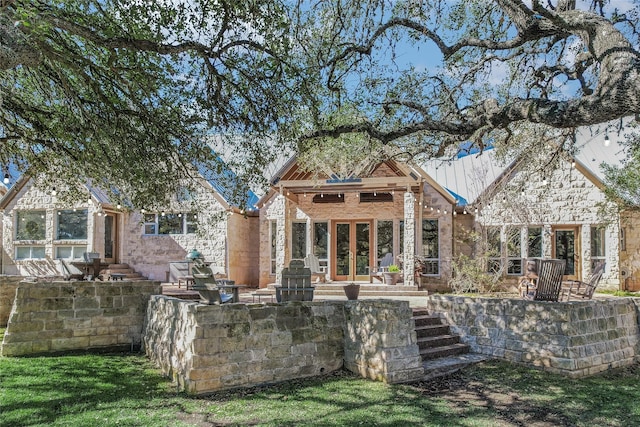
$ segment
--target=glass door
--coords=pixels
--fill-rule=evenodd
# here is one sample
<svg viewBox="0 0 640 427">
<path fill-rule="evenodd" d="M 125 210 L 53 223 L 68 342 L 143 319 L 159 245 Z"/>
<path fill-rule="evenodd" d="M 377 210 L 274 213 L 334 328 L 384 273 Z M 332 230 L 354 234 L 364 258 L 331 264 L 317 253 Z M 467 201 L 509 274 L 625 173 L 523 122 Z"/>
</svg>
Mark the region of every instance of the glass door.
<svg viewBox="0 0 640 427">
<path fill-rule="evenodd" d="M 112 213 L 105 213 L 104 234 L 104 262 L 109 264 L 116 263 L 117 243 L 117 227 L 116 214 Z"/>
<path fill-rule="evenodd" d="M 566 260 L 566 263 L 564 275 L 566 280 L 578 280 L 579 276 L 579 255 L 580 251 L 579 238 L 579 227 L 563 226 L 552 228 L 553 236 L 552 257 L 558 259 L 562 259 Z"/>
<path fill-rule="evenodd" d="M 333 261 L 335 266 L 333 280 L 340 281 L 364 281 L 369 279 L 369 267 L 371 264 L 371 221 L 336 221 L 334 225 L 333 239 L 334 253 Z"/>
</svg>

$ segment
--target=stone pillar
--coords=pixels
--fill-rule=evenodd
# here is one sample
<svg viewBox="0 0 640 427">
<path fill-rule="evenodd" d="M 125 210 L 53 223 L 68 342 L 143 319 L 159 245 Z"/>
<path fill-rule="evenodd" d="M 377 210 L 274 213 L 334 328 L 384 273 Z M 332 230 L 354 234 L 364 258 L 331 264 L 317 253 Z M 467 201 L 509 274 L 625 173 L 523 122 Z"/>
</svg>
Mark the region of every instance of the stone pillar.
<svg viewBox="0 0 640 427">
<path fill-rule="evenodd" d="M 277 205 L 275 205 L 276 215 L 276 284 L 281 284 L 281 274 L 285 264 L 286 237 L 287 223 L 289 217 L 286 207 L 287 203 L 285 198 L 282 194 L 278 196 Z"/>
<path fill-rule="evenodd" d="M 416 226 L 415 221 L 415 197 L 413 193 L 409 191 L 404 193 L 404 247 L 402 248 L 403 252 L 403 272 L 404 280 L 403 284 L 407 286 L 412 286 L 415 284 L 414 275 L 415 242 L 416 234 L 415 230 Z"/>
</svg>

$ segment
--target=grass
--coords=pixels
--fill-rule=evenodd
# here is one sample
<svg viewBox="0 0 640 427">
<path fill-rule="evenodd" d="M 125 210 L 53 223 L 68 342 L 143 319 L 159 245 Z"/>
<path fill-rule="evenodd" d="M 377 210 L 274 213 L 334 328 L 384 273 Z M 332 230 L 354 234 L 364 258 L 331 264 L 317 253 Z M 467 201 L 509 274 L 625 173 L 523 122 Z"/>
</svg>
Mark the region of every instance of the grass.
<svg viewBox="0 0 640 427">
<path fill-rule="evenodd" d="M 604 290 L 596 290 L 596 294 L 601 293 L 599 294 L 604 294 L 612 296 L 623 297 L 640 297 L 640 293 L 638 292 L 634 292 L 622 290 L 608 290 L 602 289 Z"/>
<path fill-rule="evenodd" d="M 640 368 L 630 368 L 580 380 L 574 380 L 502 362 L 487 362 L 435 381 L 406 385 L 389 385 L 361 379 L 343 371 L 322 377 L 293 381 L 276 385 L 194 397 L 181 393 L 140 354 L 112 355 L 83 355 L 23 358 L 0 358 L 0 425 L 4 427 L 25 426 L 173 426 L 374 426 L 619 426 L 640 425 L 640 386 Z"/>
</svg>

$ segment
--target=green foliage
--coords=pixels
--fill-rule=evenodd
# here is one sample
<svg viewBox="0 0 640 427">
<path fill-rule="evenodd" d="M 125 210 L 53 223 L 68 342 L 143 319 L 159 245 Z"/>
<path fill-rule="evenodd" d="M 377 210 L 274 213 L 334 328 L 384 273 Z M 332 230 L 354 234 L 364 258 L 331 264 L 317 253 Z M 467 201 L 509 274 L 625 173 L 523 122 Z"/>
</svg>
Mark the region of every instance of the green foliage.
<svg viewBox="0 0 640 427">
<path fill-rule="evenodd" d="M 391 272 L 399 272 L 400 270 L 399 266 L 394 264 L 390 265 L 389 264 L 388 271 Z"/>
<path fill-rule="evenodd" d="M 289 21 L 283 3 L 275 1 L 217 2 L 202 0 L 187 2 L 65 0 L 52 2 L 10 1 L 2 10 L 1 29 L 15 36 L 1 42 L 15 62 L 0 65 L 0 136 L 4 145 L 0 154 L 0 167 L 12 162 L 44 183 L 62 188 L 62 183 L 91 181 L 112 195 L 113 200 L 134 207 L 159 208 L 168 205 L 169 199 L 186 182 L 181 178 L 194 176 L 193 163 L 218 175 L 223 167 L 205 136 L 212 133 L 220 135 L 225 144 L 234 144 L 228 159 L 242 176 L 254 173 L 273 157 L 265 152 L 275 147 L 256 143 L 256 139 L 272 134 L 282 121 L 283 110 L 289 112 L 299 92 L 287 85 L 288 74 L 294 72 L 279 58 L 289 51 Z M 252 138 L 230 138 L 239 132 Z M 193 179 L 185 185 L 198 185 Z"/>
</svg>

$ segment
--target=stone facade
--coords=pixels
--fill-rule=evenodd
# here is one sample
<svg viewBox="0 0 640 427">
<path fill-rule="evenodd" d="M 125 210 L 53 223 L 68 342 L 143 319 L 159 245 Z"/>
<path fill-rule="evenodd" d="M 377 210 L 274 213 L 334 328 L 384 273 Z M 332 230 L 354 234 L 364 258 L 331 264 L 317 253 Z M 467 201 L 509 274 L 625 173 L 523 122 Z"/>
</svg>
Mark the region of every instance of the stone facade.
<svg viewBox="0 0 640 427">
<path fill-rule="evenodd" d="M 131 348 L 140 346 L 143 323 L 148 301 L 151 295 L 160 293 L 160 283 L 147 281 L 134 282 L 128 281 L 106 282 L 62 282 L 40 283 L 23 281 L 19 284 L 0 351 L 1 356 L 18 356 L 51 353 L 79 350 L 113 348 Z"/>
<path fill-rule="evenodd" d="M 96 246 L 94 231 L 98 210 L 94 203 L 82 202 L 71 205 L 63 203 L 55 196 L 48 192 L 36 187 L 31 180 L 21 188 L 17 188 L 18 192 L 5 209 L 2 218 L 2 274 L 29 276 L 56 276 L 61 275 L 54 262 L 56 247 L 61 246 L 77 246 L 92 248 Z M 59 240 L 55 238 L 56 214 L 57 209 L 88 209 L 87 225 L 88 230 L 86 239 L 76 240 Z M 45 224 L 46 232 L 44 240 L 18 242 L 14 240 L 16 235 L 15 227 L 17 219 L 17 211 L 41 210 L 45 212 Z M 45 258 L 41 259 L 15 260 L 17 245 L 28 246 L 44 246 Z"/>
<path fill-rule="evenodd" d="M 239 387 L 245 387 L 328 373 L 344 366 L 367 377 L 389 382 L 399 382 L 419 379 L 423 373 L 411 321 L 411 311 L 406 302 L 392 301 L 354 301 L 294 302 L 286 304 L 247 304 L 207 305 L 161 296 L 153 296 L 149 302 L 144 333 L 144 348 L 148 357 L 187 392 L 198 394 Z"/>
<path fill-rule="evenodd" d="M 627 298 L 554 303 L 526 301 L 517 299 L 475 298 L 456 296 L 434 295 L 427 297 L 426 308 L 433 313 L 439 313 L 445 317 L 455 333 L 460 334 L 463 341 L 471 346 L 472 351 L 512 362 L 533 366 L 574 378 L 587 376 L 613 368 L 632 365 L 640 357 L 639 312 L 640 300 Z"/>
<path fill-rule="evenodd" d="M 0 276 L 0 327 L 6 327 L 7 325 L 15 297 L 18 284 L 25 279 L 21 276 Z"/>
<path fill-rule="evenodd" d="M 424 371 L 416 337 L 415 326 L 412 316 L 412 311 L 407 301 L 403 301 L 398 304 L 390 304 L 390 301 L 374 300 L 365 303 L 353 302 L 345 304 L 346 320 L 346 328 L 344 340 L 344 365 L 346 369 L 359 374 L 363 377 L 390 383 L 396 383 L 412 381 L 422 378 Z"/>
<path fill-rule="evenodd" d="M 610 212 L 615 210 L 606 199 L 604 193 L 583 167 L 573 167 L 567 162 L 562 162 L 558 167 L 545 172 L 545 176 L 539 171 L 532 171 L 524 168 L 513 171 L 505 185 L 499 186 L 494 192 L 485 194 L 476 222 L 481 226 L 502 228 L 503 240 L 507 229 L 521 228 L 522 237 L 521 258 L 527 258 L 526 231 L 529 226 L 543 227 L 542 244 L 544 257 L 556 257 L 553 240 L 556 230 L 565 229 L 575 230 L 576 279 L 586 280 L 591 272 L 591 227 L 605 226 L 605 253 L 606 269 L 599 287 L 615 289 L 619 287 L 619 255 L 620 226 L 617 218 L 602 217 L 600 205 L 607 205 Z M 503 244 L 503 260 L 507 246 Z"/>
</svg>

